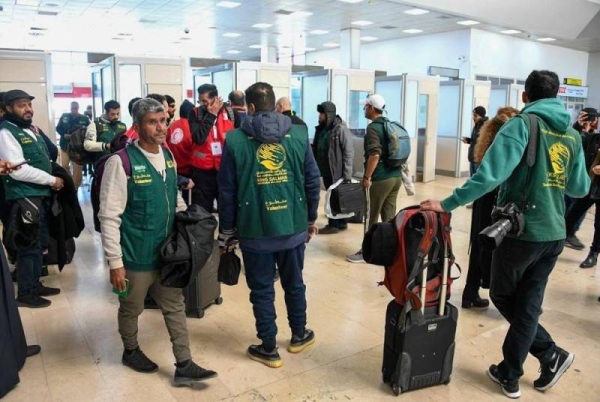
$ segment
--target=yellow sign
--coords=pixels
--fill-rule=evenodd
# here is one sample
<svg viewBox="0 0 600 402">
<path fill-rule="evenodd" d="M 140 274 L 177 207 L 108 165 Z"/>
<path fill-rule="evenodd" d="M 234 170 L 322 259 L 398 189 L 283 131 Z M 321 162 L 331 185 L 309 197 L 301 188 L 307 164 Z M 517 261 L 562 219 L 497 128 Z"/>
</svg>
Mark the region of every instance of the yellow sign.
<svg viewBox="0 0 600 402">
<path fill-rule="evenodd" d="M 568 85 L 581 86 L 583 85 L 583 81 L 582 79 L 570 78 L 564 78 L 564 84 Z"/>
</svg>

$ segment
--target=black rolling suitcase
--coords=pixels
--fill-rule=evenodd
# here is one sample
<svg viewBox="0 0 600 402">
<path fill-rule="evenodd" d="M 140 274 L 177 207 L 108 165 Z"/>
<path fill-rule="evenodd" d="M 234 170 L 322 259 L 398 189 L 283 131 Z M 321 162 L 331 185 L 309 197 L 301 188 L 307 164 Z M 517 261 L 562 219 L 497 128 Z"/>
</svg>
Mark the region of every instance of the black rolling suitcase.
<svg viewBox="0 0 600 402">
<path fill-rule="evenodd" d="M 457 327 L 458 311 L 456 307 L 446 301 L 448 265 L 444 264 L 440 302 L 438 306 L 425 307 L 425 302 L 420 310 L 413 310 L 408 313 L 403 312 L 404 307 L 393 300 L 388 304 L 386 315 L 385 334 L 382 371 L 383 381 L 390 384 L 394 393 L 398 395 L 403 392 L 436 385 L 449 383 L 451 377 L 455 347 L 455 336 Z M 427 283 L 427 269 L 422 273 L 421 284 Z M 425 300 L 426 289 L 422 285 L 420 299 Z"/>
<path fill-rule="evenodd" d="M 330 203 L 331 211 L 334 215 L 345 214 L 363 210 L 365 207 L 365 191 L 361 183 L 342 183 L 331 191 L 331 196 Z"/>
<path fill-rule="evenodd" d="M 204 310 L 213 303 L 219 305 L 223 302 L 221 295 L 221 285 L 218 279 L 218 269 L 220 258 L 219 242 L 215 240 L 211 257 L 200 271 L 197 277 L 193 279 L 189 286 L 183 289 L 187 314 L 197 318 L 202 318 L 204 315 Z"/>
</svg>

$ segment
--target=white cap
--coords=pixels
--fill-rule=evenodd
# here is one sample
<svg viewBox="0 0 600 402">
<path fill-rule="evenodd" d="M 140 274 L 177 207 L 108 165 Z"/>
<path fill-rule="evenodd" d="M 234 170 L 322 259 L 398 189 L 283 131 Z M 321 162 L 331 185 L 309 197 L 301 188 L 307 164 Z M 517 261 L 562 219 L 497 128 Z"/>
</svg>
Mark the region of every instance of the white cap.
<svg viewBox="0 0 600 402">
<path fill-rule="evenodd" d="M 381 95 L 375 94 L 373 94 L 368 96 L 365 100 L 361 101 L 362 106 L 363 105 L 370 105 L 379 110 L 384 110 L 385 106 L 385 100 Z"/>
</svg>

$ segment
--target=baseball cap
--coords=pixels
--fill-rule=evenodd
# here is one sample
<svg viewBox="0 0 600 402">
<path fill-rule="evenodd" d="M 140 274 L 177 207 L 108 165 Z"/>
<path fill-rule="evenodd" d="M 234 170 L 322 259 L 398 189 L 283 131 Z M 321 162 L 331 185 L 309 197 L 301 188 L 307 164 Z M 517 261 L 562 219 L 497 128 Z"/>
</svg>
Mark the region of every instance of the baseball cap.
<svg viewBox="0 0 600 402">
<path fill-rule="evenodd" d="M 384 110 L 385 106 L 385 100 L 381 95 L 375 94 L 371 94 L 373 95 L 369 95 L 366 99 L 361 101 L 361 105 L 370 105 L 379 110 Z"/>
<path fill-rule="evenodd" d="M 33 101 L 34 97 L 28 94 L 25 91 L 17 89 L 15 90 L 11 90 L 5 93 L 4 94 L 4 103 L 8 104 L 18 99 L 28 99 Z"/>
</svg>

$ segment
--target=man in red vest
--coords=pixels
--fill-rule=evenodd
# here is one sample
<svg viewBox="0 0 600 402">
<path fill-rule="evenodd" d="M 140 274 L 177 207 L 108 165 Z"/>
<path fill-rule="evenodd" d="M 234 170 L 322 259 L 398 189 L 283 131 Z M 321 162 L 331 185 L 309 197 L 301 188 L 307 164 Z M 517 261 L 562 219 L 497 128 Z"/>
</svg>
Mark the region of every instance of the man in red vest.
<svg viewBox="0 0 600 402">
<path fill-rule="evenodd" d="M 223 101 L 218 95 L 217 87 L 211 84 L 204 84 L 198 87 L 199 102 L 200 106 L 191 110 L 188 117 L 189 126 L 193 144 L 191 157 L 192 173 L 192 179 L 195 184 L 193 189 L 192 202 L 202 207 L 209 212 L 213 211 L 214 202 L 218 197 L 218 190 L 217 176 L 220 166 L 223 148 L 225 140 L 225 134 L 238 126 L 240 119 L 237 113 L 229 106 L 225 106 Z"/>
<path fill-rule="evenodd" d="M 168 128 L 167 141 L 167 145 L 173 154 L 177 164 L 177 174 L 186 178 L 191 179 L 192 173 L 192 167 L 191 163 L 193 142 L 187 117 L 194 108 L 194 104 L 187 100 L 184 100 L 180 107 L 179 113 L 180 118 L 172 123 Z M 190 198 L 189 193 L 193 187 L 193 179 L 191 181 L 192 185 L 187 187 L 183 193 L 184 200 L 188 203 Z"/>
</svg>

